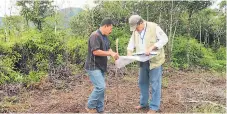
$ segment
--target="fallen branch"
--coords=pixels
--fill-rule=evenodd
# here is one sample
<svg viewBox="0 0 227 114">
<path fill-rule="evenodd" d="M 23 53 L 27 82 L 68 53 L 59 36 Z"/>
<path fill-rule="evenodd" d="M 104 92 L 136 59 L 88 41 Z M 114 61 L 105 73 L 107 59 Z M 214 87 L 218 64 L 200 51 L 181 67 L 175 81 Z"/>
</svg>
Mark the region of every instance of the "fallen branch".
<svg viewBox="0 0 227 114">
<path fill-rule="evenodd" d="M 220 104 L 215 103 L 210 101 L 206 101 L 200 100 L 199 101 L 191 99 L 187 99 L 190 101 L 179 101 L 182 102 L 197 103 L 200 103 L 198 102 L 203 103 L 207 103 L 217 106 L 219 106 L 227 110 L 227 107 L 224 106 Z"/>
</svg>

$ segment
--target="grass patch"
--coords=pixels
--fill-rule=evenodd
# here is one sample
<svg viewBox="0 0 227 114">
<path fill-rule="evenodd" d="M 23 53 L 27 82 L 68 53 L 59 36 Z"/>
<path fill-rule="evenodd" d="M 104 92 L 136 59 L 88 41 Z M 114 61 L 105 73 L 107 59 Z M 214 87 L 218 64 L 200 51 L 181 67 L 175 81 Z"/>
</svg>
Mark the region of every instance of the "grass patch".
<svg viewBox="0 0 227 114">
<path fill-rule="evenodd" d="M 217 105 L 207 104 L 203 104 L 198 106 L 193 107 L 193 113 L 226 113 L 225 109 L 222 107 Z"/>
</svg>

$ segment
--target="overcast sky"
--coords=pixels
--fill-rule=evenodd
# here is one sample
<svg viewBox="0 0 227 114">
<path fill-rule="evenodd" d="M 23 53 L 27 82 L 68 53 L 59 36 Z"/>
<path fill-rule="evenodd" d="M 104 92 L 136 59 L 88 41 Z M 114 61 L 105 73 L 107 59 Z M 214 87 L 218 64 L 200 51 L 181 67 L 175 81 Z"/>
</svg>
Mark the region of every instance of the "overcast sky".
<svg viewBox="0 0 227 114">
<path fill-rule="evenodd" d="M 95 0 L 54 0 L 54 4 L 55 4 L 61 9 L 69 7 L 78 7 L 83 8 L 86 6 L 84 5 L 89 5 L 89 7 L 93 7 L 96 5 L 92 2 Z M 0 0 L 0 17 L 4 17 L 5 13 L 7 15 L 18 15 L 20 10 L 16 5 L 16 1 L 18 0 Z M 219 7 L 216 5 L 222 1 L 223 0 L 217 0 L 213 6 L 211 7 L 214 8 Z"/>
<path fill-rule="evenodd" d="M 54 0 L 54 4 L 55 4 L 61 9 L 71 7 L 77 7 L 84 8 L 86 4 L 87 6 L 88 4 L 91 8 L 92 7 L 96 4 L 93 3 L 93 0 Z M 16 6 L 16 1 L 18 0 L 0 0 L 0 17 L 3 17 L 6 13 L 6 15 L 10 15 L 10 11 L 11 13 L 11 15 L 18 15 L 20 10 L 19 7 Z"/>
</svg>

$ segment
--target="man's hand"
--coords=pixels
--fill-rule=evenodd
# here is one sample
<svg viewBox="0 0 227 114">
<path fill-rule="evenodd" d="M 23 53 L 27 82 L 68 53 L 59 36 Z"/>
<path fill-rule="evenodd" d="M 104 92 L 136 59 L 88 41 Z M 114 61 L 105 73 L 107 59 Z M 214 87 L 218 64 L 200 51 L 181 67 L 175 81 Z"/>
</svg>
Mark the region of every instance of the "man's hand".
<svg viewBox="0 0 227 114">
<path fill-rule="evenodd" d="M 109 50 L 110 54 L 114 59 L 115 60 L 117 60 L 119 58 L 119 54 L 114 52 L 111 50 Z"/>
<path fill-rule="evenodd" d="M 146 56 L 149 56 L 151 51 L 158 49 L 156 48 L 158 47 L 152 46 L 148 48 L 145 53 Z"/>
<path fill-rule="evenodd" d="M 127 50 L 129 51 L 127 51 L 127 56 L 132 56 L 132 51 Z"/>
</svg>

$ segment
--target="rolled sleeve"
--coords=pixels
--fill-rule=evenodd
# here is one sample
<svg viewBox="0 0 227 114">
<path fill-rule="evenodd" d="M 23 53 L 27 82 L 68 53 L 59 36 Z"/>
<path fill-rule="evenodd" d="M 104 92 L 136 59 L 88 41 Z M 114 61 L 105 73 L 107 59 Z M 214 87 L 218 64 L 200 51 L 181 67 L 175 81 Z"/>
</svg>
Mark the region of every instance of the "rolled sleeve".
<svg viewBox="0 0 227 114">
<path fill-rule="evenodd" d="M 163 46 L 167 44 L 168 40 L 168 38 L 164 31 L 158 26 L 156 28 L 156 35 L 158 40 L 154 45 L 159 49 L 163 48 Z"/>
<path fill-rule="evenodd" d="M 131 36 L 127 49 L 128 50 L 133 51 L 135 46 L 134 43 L 133 36 Z"/>
<path fill-rule="evenodd" d="M 93 34 L 90 38 L 89 43 L 90 41 L 90 46 L 91 52 L 96 51 L 94 50 L 99 50 L 101 46 L 101 42 L 100 38 L 94 35 Z"/>
</svg>

